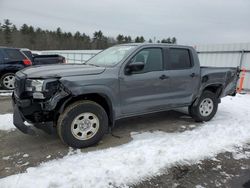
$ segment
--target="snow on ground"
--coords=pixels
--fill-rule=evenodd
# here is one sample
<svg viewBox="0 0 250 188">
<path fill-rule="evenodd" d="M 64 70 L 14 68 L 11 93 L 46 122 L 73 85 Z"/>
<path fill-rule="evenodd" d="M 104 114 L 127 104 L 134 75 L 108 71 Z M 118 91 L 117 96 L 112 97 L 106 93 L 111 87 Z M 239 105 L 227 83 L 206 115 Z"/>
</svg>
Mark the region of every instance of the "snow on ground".
<svg viewBox="0 0 250 188">
<path fill-rule="evenodd" d="M 213 158 L 219 153 L 227 151 L 234 152 L 240 147 L 244 147 L 245 144 L 250 142 L 250 127 L 249 123 L 250 119 L 250 95 L 233 97 L 228 97 L 222 100 L 217 116 L 213 120 L 195 128 L 195 129 L 183 132 L 169 133 L 157 131 L 155 132 L 147 132 L 139 134 L 132 133 L 133 140 L 130 142 L 121 146 L 87 153 L 82 153 L 79 149 L 77 153 L 70 154 L 61 159 L 54 160 L 44 163 L 37 167 L 28 168 L 27 172 L 0 179 L 0 183 L 1 187 L 38 187 L 114 187 L 124 187 L 128 185 L 135 184 L 150 177 L 159 175 L 165 172 L 169 168 L 175 165 L 191 164 L 196 163 L 203 159 Z"/>
<path fill-rule="evenodd" d="M 12 91 L 6 90 L 0 90 L 0 96 L 11 96 L 12 95 Z"/>
<path fill-rule="evenodd" d="M 0 130 L 7 131 L 11 131 L 15 129 L 15 126 L 13 124 L 13 114 L 3 114 L 1 115 L 0 116 Z"/>
<path fill-rule="evenodd" d="M 238 147 L 237 150 L 235 150 L 232 154 L 233 158 L 236 160 L 245 159 L 249 159 L 250 157 L 250 150 L 249 152 L 250 148 L 250 145 L 247 146 L 243 148 L 244 147 Z"/>
<path fill-rule="evenodd" d="M 11 96 L 13 94 L 11 93 L 0 93 L 0 96 Z"/>
<path fill-rule="evenodd" d="M 2 131 L 6 131 L 11 132 L 9 131 L 14 131 L 16 128 L 13 123 L 13 114 L 0 114 L 0 130 Z M 30 126 L 30 124 L 29 123 L 25 121 L 24 124 L 27 124 L 25 125 Z"/>
</svg>

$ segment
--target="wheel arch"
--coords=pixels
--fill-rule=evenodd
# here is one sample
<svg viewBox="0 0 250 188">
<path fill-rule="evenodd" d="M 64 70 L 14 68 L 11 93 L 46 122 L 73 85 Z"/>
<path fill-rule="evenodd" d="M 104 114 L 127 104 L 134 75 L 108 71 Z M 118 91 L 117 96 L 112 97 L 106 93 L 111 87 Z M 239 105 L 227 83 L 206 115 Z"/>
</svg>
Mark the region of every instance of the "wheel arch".
<svg viewBox="0 0 250 188">
<path fill-rule="evenodd" d="M 215 94 L 218 99 L 218 102 L 220 102 L 220 96 L 222 93 L 223 89 L 223 85 L 220 83 L 216 83 L 214 84 L 210 84 L 203 87 L 200 91 L 198 95 L 194 100 L 192 104 L 193 105 L 197 105 L 198 101 L 198 100 L 204 91 L 209 91 Z"/>
<path fill-rule="evenodd" d="M 75 102 L 79 101 L 88 100 L 95 102 L 103 107 L 107 114 L 109 119 L 109 125 L 113 126 L 115 119 L 114 107 L 113 107 L 111 99 L 106 95 L 101 93 L 87 93 L 83 94 L 75 96 L 71 96 L 62 102 L 58 105 L 58 110 L 59 112 L 58 117 L 67 107 Z"/>
<path fill-rule="evenodd" d="M 8 70 L 4 70 L 0 72 L 0 79 L 6 74 L 12 73 L 10 74 L 14 74 L 18 71 L 8 71 L 10 70 L 6 71 Z"/>
<path fill-rule="evenodd" d="M 223 90 L 223 85 L 221 84 L 211 84 L 207 86 L 203 89 L 202 93 L 203 92 L 207 90 L 212 92 L 219 98 Z"/>
</svg>

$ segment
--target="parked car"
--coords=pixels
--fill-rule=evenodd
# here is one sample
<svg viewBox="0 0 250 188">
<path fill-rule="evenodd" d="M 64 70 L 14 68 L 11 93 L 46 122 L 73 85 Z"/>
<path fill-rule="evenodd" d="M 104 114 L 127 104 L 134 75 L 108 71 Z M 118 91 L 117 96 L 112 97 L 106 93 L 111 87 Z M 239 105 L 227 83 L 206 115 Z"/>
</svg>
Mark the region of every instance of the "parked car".
<svg viewBox="0 0 250 188">
<path fill-rule="evenodd" d="M 4 47 L 0 47 L 0 87 L 7 90 L 12 89 L 14 89 L 14 85 L 15 73 L 20 70 L 28 66 L 32 65 L 32 63 L 27 56 L 24 55 L 19 49 L 15 48 Z"/>
<path fill-rule="evenodd" d="M 45 55 L 40 55 L 33 53 L 28 49 L 19 49 L 32 61 L 33 65 L 44 65 L 55 64 L 66 63 L 65 57 L 62 56 L 57 54 Z"/>
<path fill-rule="evenodd" d="M 34 128 L 27 126 L 22 122 L 26 121 L 47 132 L 51 133 L 57 129 L 58 134 L 64 143 L 75 148 L 82 148 L 98 143 L 109 127 L 113 127 L 117 119 L 173 109 L 179 107 L 188 107 L 190 115 L 197 121 L 201 122 L 211 120 L 216 113 L 221 98 L 228 95 L 235 96 L 237 82 L 240 72 L 238 68 L 226 68 L 200 67 L 199 60 L 196 52 L 192 47 L 184 46 L 160 44 L 125 44 L 112 47 L 98 54 L 84 64 L 75 64 L 55 65 L 30 68 L 20 71 L 16 75 L 16 87 L 13 95 L 14 113 L 13 117 L 15 126 L 24 133 L 34 134 Z"/>
<path fill-rule="evenodd" d="M 0 47 L 0 86 L 1 88 L 6 90 L 10 90 L 14 89 L 14 81 L 15 73 L 20 70 L 28 66 L 33 65 L 44 65 L 55 64 L 66 63 L 65 59 L 63 56 L 55 54 L 56 55 L 38 55 L 34 54 L 28 49 L 24 49 L 5 47 Z"/>
</svg>

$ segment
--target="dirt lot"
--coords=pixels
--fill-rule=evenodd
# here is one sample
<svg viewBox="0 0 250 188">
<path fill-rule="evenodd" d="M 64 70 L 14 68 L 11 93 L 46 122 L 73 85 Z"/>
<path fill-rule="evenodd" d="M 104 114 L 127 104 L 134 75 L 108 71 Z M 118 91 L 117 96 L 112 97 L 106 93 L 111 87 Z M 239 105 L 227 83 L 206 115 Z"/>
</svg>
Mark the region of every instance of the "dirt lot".
<svg viewBox="0 0 250 188">
<path fill-rule="evenodd" d="M 176 166 L 163 172 L 163 175 L 144 181 L 137 185 L 133 185 L 133 187 L 190 187 L 250 187 L 250 159 L 243 159 L 235 160 L 231 153 L 224 153 L 211 160 L 206 160 L 202 161 L 198 164 L 189 166 Z M 58 135 L 48 135 L 40 131 L 38 131 L 36 136 L 28 136 L 16 130 L 8 133 L 0 130 L 0 141 L 1 145 L 0 152 L 0 178 L 25 171 L 29 167 L 36 166 L 43 162 L 57 158 L 60 158 L 67 154 L 71 149 L 62 144 L 57 136 Z M 159 130 L 169 132 L 181 132 L 193 128 L 189 124 L 201 125 L 195 122 L 188 116 L 182 112 L 169 111 L 155 114 L 122 120 L 117 123 L 112 134 L 107 134 L 104 138 L 98 145 L 82 150 L 84 152 L 117 146 L 131 141 L 130 132 L 151 131 Z M 0 114 L 11 113 L 12 111 L 10 99 L 9 97 L 0 97 Z"/>
</svg>

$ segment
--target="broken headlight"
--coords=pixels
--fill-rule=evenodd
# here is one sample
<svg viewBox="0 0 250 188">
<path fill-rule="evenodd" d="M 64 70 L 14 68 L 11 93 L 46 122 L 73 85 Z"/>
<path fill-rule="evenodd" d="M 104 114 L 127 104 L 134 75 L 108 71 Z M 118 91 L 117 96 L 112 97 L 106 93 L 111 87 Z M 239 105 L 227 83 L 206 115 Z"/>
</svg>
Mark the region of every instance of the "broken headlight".
<svg viewBox="0 0 250 188">
<path fill-rule="evenodd" d="M 44 79 L 46 80 L 38 79 L 28 79 L 26 82 L 26 90 L 27 92 L 31 92 L 34 99 L 44 99 L 49 97 L 55 93 L 57 91 L 58 87 L 58 80 L 56 79 Z"/>
<path fill-rule="evenodd" d="M 41 92 L 43 89 L 44 80 L 40 80 L 36 79 L 37 80 L 27 80 L 26 87 L 26 91 L 30 91 L 35 92 L 33 91 Z"/>
</svg>

